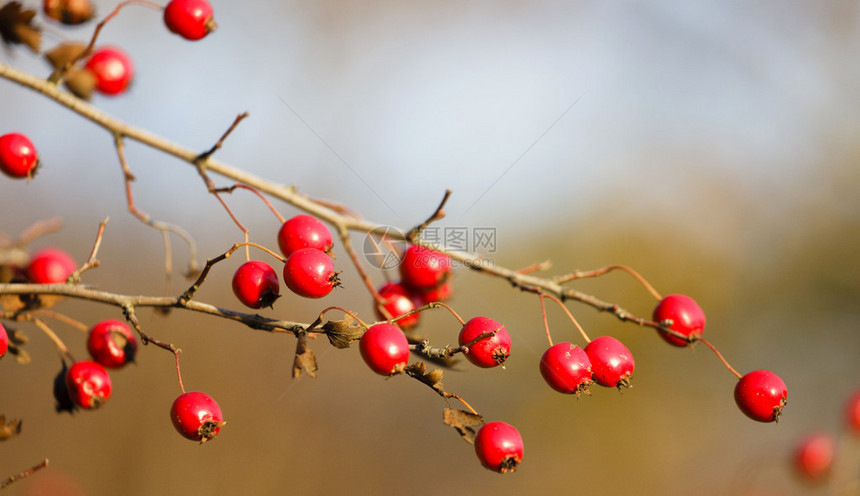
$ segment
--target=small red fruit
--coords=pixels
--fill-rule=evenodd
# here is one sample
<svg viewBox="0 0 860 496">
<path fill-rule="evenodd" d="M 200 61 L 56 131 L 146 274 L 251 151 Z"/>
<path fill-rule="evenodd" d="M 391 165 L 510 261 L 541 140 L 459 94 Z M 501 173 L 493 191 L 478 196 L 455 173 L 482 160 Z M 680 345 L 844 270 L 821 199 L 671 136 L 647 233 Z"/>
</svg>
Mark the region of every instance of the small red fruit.
<svg viewBox="0 0 860 496">
<path fill-rule="evenodd" d="M 370 327 L 360 338 L 359 347 L 362 358 L 373 371 L 380 375 L 389 376 L 402 372 L 408 361 L 410 349 L 407 338 L 399 328 L 391 324 L 381 323 Z"/>
<path fill-rule="evenodd" d="M 630 381 L 635 365 L 634 359 L 629 349 L 616 339 L 610 336 L 601 336 L 591 341 L 584 349 L 589 358 L 594 381 L 604 387 L 630 387 Z"/>
<path fill-rule="evenodd" d="M 237 298 L 246 306 L 255 309 L 272 306 L 279 296 L 280 283 L 277 274 L 271 266 L 261 261 L 249 261 L 242 264 L 235 272 L 232 281 L 232 289 Z"/>
<path fill-rule="evenodd" d="M 379 288 L 378 292 L 385 302 L 382 306 L 392 319 L 416 309 L 416 305 L 410 293 L 401 284 L 394 282 L 390 282 Z M 417 325 L 420 319 L 420 313 L 416 313 L 408 317 L 396 321 L 397 325 L 404 329 L 409 329 Z M 382 320 L 389 319 L 376 306 L 375 308 L 377 317 Z"/>
<path fill-rule="evenodd" d="M 200 40 L 214 30 L 217 26 L 213 18 L 213 9 L 207 0 L 172 0 L 166 6 L 164 12 L 164 22 L 170 31 L 192 41 Z"/>
<path fill-rule="evenodd" d="M 97 409 L 110 398 L 112 389 L 111 379 L 103 366 L 93 361 L 78 361 L 66 372 L 66 384 L 69 397 L 77 406 L 86 409 Z"/>
<path fill-rule="evenodd" d="M 2 359 L 5 355 L 7 353 L 9 340 L 7 332 L 4 326 L 0 323 L 0 359 Z"/>
<path fill-rule="evenodd" d="M 123 92 L 129 85 L 134 75 L 134 69 L 130 57 L 121 49 L 114 47 L 103 47 L 92 54 L 85 66 L 96 78 L 96 89 L 100 92 L 107 95 L 117 95 Z"/>
<path fill-rule="evenodd" d="M 43 5 L 43 10 L 48 17 L 67 25 L 77 25 L 85 22 L 91 19 L 94 15 L 94 9 L 90 0 L 44 0 Z"/>
<path fill-rule="evenodd" d="M 550 387 L 561 393 L 578 395 L 582 392 L 589 393 L 588 387 L 592 382 L 592 366 L 588 356 L 583 349 L 568 342 L 554 344 L 546 350 L 540 361 L 540 372 L 544 379 Z"/>
<path fill-rule="evenodd" d="M 137 341 L 131 330 L 124 322 L 117 320 L 105 320 L 98 323 L 90 329 L 87 342 L 88 350 L 94 361 L 107 368 L 119 368 L 133 361 L 137 350 Z"/>
<path fill-rule="evenodd" d="M 494 421 L 484 425 L 478 430 L 474 442 L 477 457 L 485 468 L 500 473 L 514 472 L 523 459 L 524 447 L 522 437 L 516 428 L 504 422 Z"/>
<path fill-rule="evenodd" d="M 26 275 L 29 281 L 38 284 L 46 284 L 65 283 L 69 276 L 75 271 L 77 267 L 76 263 L 69 254 L 58 248 L 45 248 L 36 253 L 32 258 L 26 270 Z"/>
<path fill-rule="evenodd" d="M 34 175 L 39 163 L 39 159 L 35 147 L 28 137 L 19 133 L 11 133 L 0 136 L 0 170 L 7 175 L 13 178 L 26 178 Z"/>
<path fill-rule="evenodd" d="M 402 284 L 411 290 L 419 293 L 433 290 L 445 282 L 450 275 L 452 262 L 448 256 L 418 245 L 410 245 L 405 251 L 399 266 Z"/>
<path fill-rule="evenodd" d="M 796 447 L 793 460 L 795 469 L 800 475 L 809 480 L 814 481 L 820 480 L 824 478 L 830 473 L 835 451 L 835 441 L 830 435 L 824 434 L 813 434 L 802 440 Z"/>
<path fill-rule="evenodd" d="M 332 235 L 326 225 L 311 215 L 300 214 L 284 222 L 279 231 L 277 239 L 280 250 L 285 257 L 289 257 L 294 252 L 303 248 L 314 248 L 329 253 L 333 247 L 333 242 Z"/>
<path fill-rule="evenodd" d="M 703 311 L 693 299 L 687 296 L 678 294 L 673 294 L 667 296 L 660 301 L 653 311 L 653 320 L 691 339 L 700 338 L 705 326 L 705 316 Z M 670 344 L 680 347 L 688 346 L 691 342 L 660 330 L 660 335 Z"/>
<path fill-rule="evenodd" d="M 781 378 L 772 372 L 765 370 L 757 370 L 744 375 L 738 382 L 735 388 L 734 394 L 736 402 L 741 411 L 751 419 L 762 422 L 778 421 L 780 415 L 787 401 L 787 388 Z"/>
<path fill-rule="evenodd" d="M 508 332 L 503 325 L 487 317 L 474 317 L 465 323 L 459 334 L 459 346 L 468 346 L 468 352 L 464 354 L 468 360 L 479 367 L 489 368 L 503 364 L 510 354 L 511 340 Z M 495 332 L 492 336 L 485 337 L 473 344 L 469 345 L 483 334 Z"/>
<path fill-rule="evenodd" d="M 173 403 L 170 410 L 171 421 L 178 432 L 183 436 L 191 440 L 198 441 L 202 443 L 215 438 L 226 423 L 223 419 L 223 415 L 217 402 L 207 394 L 200 392 L 187 392 L 179 396 Z"/>
<path fill-rule="evenodd" d="M 860 391 L 858 391 L 850 397 L 846 405 L 846 421 L 849 429 L 851 430 L 856 434 L 860 435 Z"/>
<path fill-rule="evenodd" d="M 452 296 L 453 292 L 451 281 L 447 280 L 436 288 L 423 292 L 414 293 L 420 303 L 423 305 L 433 302 L 442 302 L 448 300 Z"/>
<path fill-rule="evenodd" d="M 296 294 L 310 298 L 320 298 L 328 295 L 335 286 L 340 285 L 331 257 L 322 251 L 314 248 L 304 248 L 294 252 L 288 257 L 283 270 L 283 275 L 286 285 Z"/>
</svg>

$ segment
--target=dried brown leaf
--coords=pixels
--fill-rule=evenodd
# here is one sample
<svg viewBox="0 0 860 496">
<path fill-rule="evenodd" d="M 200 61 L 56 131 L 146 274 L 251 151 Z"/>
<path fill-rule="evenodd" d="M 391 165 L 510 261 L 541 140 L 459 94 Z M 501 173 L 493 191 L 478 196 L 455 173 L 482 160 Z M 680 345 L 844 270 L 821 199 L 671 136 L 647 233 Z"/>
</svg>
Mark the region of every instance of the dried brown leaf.
<svg viewBox="0 0 860 496">
<path fill-rule="evenodd" d="M 434 369 L 427 373 L 425 363 L 420 361 L 407 366 L 404 372 L 410 376 L 418 380 L 441 394 L 445 395 L 444 386 L 442 382 L 443 372 L 441 369 Z"/>
<path fill-rule="evenodd" d="M 316 372 L 318 369 L 317 362 L 314 354 L 307 343 L 307 338 L 305 335 L 301 335 L 298 339 L 294 361 L 292 375 L 294 379 L 299 378 L 303 372 L 312 377 L 316 377 Z"/>
<path fill-rule="evenodd" d="M 482 416 L 463 410 L 456 410 L 449 407 L 443 411 L 443 422 L 452 427 L 460 434 L 467 443 L 474 444 L 474 440 L 478 429 L 483 425 L 484 421 Z"/>
<path fill-rule="evenodd" d="M 4 415 L 0 414 L 0 441 L 6 440 L 16 436 L 21 433 L 22 425 L 22 419 L 13 419 L 7 423 Z"/>
<path fill-rule="evenodd" d="M 45 57 L 54 69 L 58 69 L 64 66 L 68 63 L 78 58 L 86 48 L 87 44 L 77 41 L 70 41 L 61 43 L 44 54 Z"/>
<path fill-rule="evenodd" d="M 25 44 L 33 51 L 37 53 L 39 52 L 41 41 L 41 31 L 39 27 L 32 24 L 33 19 L 37 13 L 33 10 L 24 9 L 21 3 L 16 1 L 11 1 L 0 8 L 0 38 L 6 45 L 21 44 Z"/>
<path fill-rule="evenodd" d="M 351 343 L 359 339 L 366 330 L 350 316 L 347 314 L 343 320 L 335 321 L 328 321 L 323 324 L 322 327 L 331 344 L 337 348 L 342 349 L 348 348 Z"/>
</svg>

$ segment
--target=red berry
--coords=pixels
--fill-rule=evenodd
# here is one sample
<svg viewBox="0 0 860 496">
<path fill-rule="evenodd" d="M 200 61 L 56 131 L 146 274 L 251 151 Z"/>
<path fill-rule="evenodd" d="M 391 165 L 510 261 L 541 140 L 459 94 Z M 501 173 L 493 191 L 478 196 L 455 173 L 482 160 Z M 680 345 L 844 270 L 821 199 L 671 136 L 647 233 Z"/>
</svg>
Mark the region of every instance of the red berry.
<svg viewBox="0 0 860 496">
<path fill-rule="evenodd" d="M 416 245 L 411 245 L 406 249 L 399 266 L 402 284 L 414 292 L 425 292 L 436 288 L 445 282 L 450 275 L 451 269 L 451 259 L 447 255 Z"/>
<path fill-rule="evenodd" d="M 360 338 L 359 347 L 362 358 L 373 371 L 380 375 L 389 376 L 402 372 L 408 361 L 410 349 L 407 338 L 399 328 L 391 324 L 381 323 L 370 327 Z"/>
<path fill-rule="evenodd" d="M 705 316 L 702 310 L 694 300 L 688 296 L 677 294 L 667 296 L 660 301 L 653 312 L 653 320 L 679 333 L 692 339 L 700 337 L 705 327 Z M 681 347 L 688 346 L 690 342 L 661 330 L 660 335 L 670 344 Z"/>
<path fill-rule="evenodd" d="M 215 438 L 225 424 L 221 410 L 216 401 L 207 394 L 200 392 L 187 392 L 179 396 L 173 403 L 170 410 L 171 421 L 178 432 L 185 437 L 191 440 L 198 441 L 202 443 Z"/>
<path fill-rule="evenodd" d="M 75 271 L 77 267 L 76 263 L 69 254 L 62 250 L 57 248 L 45 248 L 36 253 L 32 258 L 26 270 L 26 274 L 29 281 L 39 284 L 46 284 L 65 283 L 69 276 Z"/>
<path fill-rule="evenodd" d="M 633 373 L 635 365 L 634 358 L 628 349 L 618 340 L 610 336 L 601 336 L 591 341 L 584 349 L 589 358 L 594 381 L 603 386 L 610 387 L 630 387 L 630 379 Z"/>
<path fill-rule="evenodd" d="M 294 252 L 303 248 L 314 248 L 329 253 L 333 246 L 333 241 L 331 233 L 324 223 L 310 215 L 300 214 L 284 222 L 279 231 L 277 239 L 279 247 L 284 256 L 288 257 Z"/>
<path fill-rule="evenodd" d="M 826 434 L 813 434 L 802 440 L 797 446 L 794 452 L 794 466 L 797 472 L 805 478 L 811 480 L 819 480 L 825 477 L 830 473 L 835 451 L 835 442 L 832 437 Z"/>
<path fill-rule="evenodd" d="M 119 368 L 133 361 L 137 348 L 137 341 L 131 330 L 124 322 L 117 320 L 104 320 L 93 326 L 89 332 L 87 343 L 88 350 L 94 361 L 107 368 Z"/>
<path fill-rule="evenodd" d="M 294 252 L 288 257 L 283 270 L 283 275 L 287 286 L 298 295 L 310 298 L 320 298 L 326 296 L 339 283 L 331 257 L 322 251 L 314 248 L 304 248 Z"/>
<path fill-rule="evenodd" d="M 777 421 L 787 401 L 787 388 L 781 378 L 772 372 L 765 370 L 757 370 L 744 375 L 738 382 L 735 388 L 734 394 L 736 402 L 741 411 L 751 419 L 762 422 L 768 422 Z"/>
<path fill-rule="evenodd" d="M 36 149 L 32 142 L 25 135 L 18 133 L 11 133 L 0 136 L 0 170 L 9 176 L 15 178 L 26 178 L 34 175 L 39 163 L 39 160 Z"/>
<path fill-rule="evenodd" d="M 853 431 L 856 434 L 860 435 L 860 391 L 858 391 L 850 397 L 846 405 L 846 419 L 849 429 Z"/>
<path fill-rule="evenodd" d="M 109 375 L 103 366 L 93 361 L 78 361 L 66 372 L 66 386 L 70 399 L 79 407 L 86 409 L 96 409 L 105 403 L 111 396 L 112 385 Z"/>
<path fill-rule="evenodd" d="M 94 9 L 90 0 L 44 0 L 43 5 L 43 10 L 47 16 L 64 24 L 69 25 L 77 25 L 85 22 L 91 19 L 94 14 Z"/>
<path fill-rule="evenodd" d="M 420 303 L 423 305 L 433 302 L 440 302 L 448 300 L 452 296 L 453 290 L 450 280 L 443 283 L 436 288 L 428 291 L 414 293 Z"/>
<path fill-rule="evenodd" d="M 271 266 L 261 261 L 249 261 L 242 264 L 235 272 L 232 281 L 232 289 L 237 298 L 245 305 L 251 308 L 258 309 L 265 307 L 271 307 L 279 295 L 280 284 L 277 274 Z"/>
<path fill-rule="evenodd" d="M 0 360 L 4 357 L 7 352 L 8 348 L 8 343 L 9 341 L 7 332 L 4 326 L 0 323 Z"/>
<path fill-rule="evenodd" d="M 487 368 L 503 364 L 510 354 L 511 340 L 507 331 L 503 325 L 487 317 L 474 317 L 465 323 L 460 332 L 458 340 L 460 346 L 468 346 L 468 352 L 464 354 L 468 360 L 477 366 Z M 478 342 L 470 344 L 484 334 L 496 331 L 494 335 L 482 338 Z"/>
<path fill-rule="evenodd" d="M 516 428 L 504 422 L 494 421 L 484 425 L 478 430 L 474 442 L 476 453 L 483 466 L 490 470 L 501 473 L 514 472 L 522 459 L 524 450 L 522 437 Z"/>
<path fill-rule="evenodd" d="M 129 85 L 133 77 L 134 71 L 131 59 L 125 52 L 115 47 L 104 47 L 94 52 L 87 62 L 85 66 L 96 78 L 96 89 L 100 92 L 107 95 L 117 95 L 123 92 Z"/>
<path fill-rule="evenodd" d="M 565 342 L 553 345 L 546 350 L 540 361 L 540 372 L 547 384 L 555 390 L 562 393 L 579 395 L 582 391 L 588 393 L 588 387 L 592 382 L 592 366 L 588 356 L 584 350 L 570 343 Z"/>
<path fill-rule="evenodd" d="M 194 41 L 201 39 L 207 35 L 217 27 L 213 17 L 213 9 L 207 0 L 172 0 L 166 6 L 164 12 L 164 22 L 170 31 L 179 35 L 186 39 Z"/>
<path fill-rule="evenodd" d="M 379 288 L 378 292 L 385 302 L 382 306 L 388 313 L 393 318 L 403 315 L 415 309 L 416 305 L 410 293 L 401 284 L 394 282 L 386 284 Z M 404 329 L 409 329 L 417 325 L 420 319 L 420 312 L 397 321 L 396 324 Z M 382 313 L 377 306 L 375 307 L 377 318 L 384 320 L 389 318 Z"/>
</svg>

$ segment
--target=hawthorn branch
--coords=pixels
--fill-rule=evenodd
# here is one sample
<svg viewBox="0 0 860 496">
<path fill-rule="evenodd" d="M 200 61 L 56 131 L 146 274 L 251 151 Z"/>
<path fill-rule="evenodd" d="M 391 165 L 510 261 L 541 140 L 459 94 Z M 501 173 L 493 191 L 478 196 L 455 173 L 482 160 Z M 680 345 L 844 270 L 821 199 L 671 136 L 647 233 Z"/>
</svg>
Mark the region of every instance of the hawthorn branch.
<svg viewBox="0 0 860 496">
<path fill-rule="evenodd" d="M 179 297 L 167 296 L 163 297 L 126 295 L 97 290 L 85 286 L 66 284 L 0 284 L 0 295 L 52 295 L 59 296 L 111 305 L 121 308 L 148 307 L 160 309 L 184 309 L 242 323 L 252 329 L 275 333 L 282 332 L 290 333 L 295 335 L 307 328 L 307 324 L 269 318 L 256 314 L 245 313 L 219 307 L 206 303 Z"/>
<path fill-rule="evenodd" d="M 339 233 L 345 230 L 371 233 L 381 225 L 343 213 L 343 209 L 335 209 L 298 192 L 297 187 L 278 184 L 217 160 L 210 156 L 200 160 L 200 153 L 175 143 L 148 131 L 132 126 L 109 115 L 83 100 L 49 82 L 0 62 L 0 78 L 13 82 L 47 97 L 115 135 L 130 139 L 180 159 L 195 167 L 204 167 L 207 171 L 246 185 L 289 204 L 335 226 Z M 572 300 L 611 314 L 622 321 L 673 333 L 658 323 L 637 316 L 625 310 L 618 305 L 604 301 L 594 296 L 566 287 L 553 279 L 538 277 L 501 266 L 486 263 L 482 256 L 470 252 L 453 251 L 416 239 L 413 243 L 445 254 L 472 270 L 508 281 L 513 287 L 530 292 L 542 291 L 556 296 L 563 301 Z M 409 241 L 406 234 L 391 230 L 387 236 L 397 241 Z"/>
</svg>

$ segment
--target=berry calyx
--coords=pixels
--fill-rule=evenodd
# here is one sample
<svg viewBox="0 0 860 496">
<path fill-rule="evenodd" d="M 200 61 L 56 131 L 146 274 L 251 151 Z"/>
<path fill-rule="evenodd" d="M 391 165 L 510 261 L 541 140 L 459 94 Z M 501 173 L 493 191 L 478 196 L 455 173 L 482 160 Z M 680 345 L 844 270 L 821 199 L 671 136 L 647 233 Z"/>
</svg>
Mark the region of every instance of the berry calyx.
<svg viewBox="0 0 860 496">
<path fill-rule="evenodd" d="M 285 257 L 289 257 L 295 251 L 305 248 L 314 248 L 329 253 L 333 247 L 333 237 L 327 226 L 311 215 L 300 214 L 284 222 L 279 230 L 277 239 L 280 250 Z"/>
<path fill-rule="evenodd" d="M 28 280 L 33 283 L 40 284 L 50 284 L 65 283 L 69 276 L 75 271 L 77 267 L 76 263 L 69 254 L 58 248 L 46 248 L 37 252 L 32 258 L 26 269 L 26 275 Z"/>
<path fill-rule="evenodd" d="M 458 337 L 459 345 L 469 347 L 465 355 L 468 360 L 479 367 L 488 368 L 502 365 L 510 355 L 511 340 L 508 332 L 503 325 L 490 318 L 478 316 L 467 321 L 461 330 Z M 488 335 L 482 338 L 484 334 Z"/>
<path fill-rule="evenodd" d="M 111 380 L 105 368 L 98 363 L 91 361 L 79 361 L 72 365 L 66 373 L 66 385 L 69 397 L 76 406 L 86 409 L 95 409 L 100 407 L 110 398 L 112 389 Z"/>
<path fill-rule="evenodd" d="M 13 178 L 28 178 L 34 175 L 39 164 L 39 160 L 36 149 L 30 139 L 24 135 L 19 133 L 10 133 L 0 136 L 0 171 Z"/>
<path fill-rule="evenodd" d="M 94 9 L 90 0 L 44 0 L 43 5 L 43 10 L 47 16 L 66 25 L 76 25 L 81 24 L 91 19 L 94 15 Z"/>
<path fill-rule="evenodd" d="M 117 320 L 105 320 L 98 323 L 90 329 L 87 342 L 87 348 L 93 360 L 107 368 L 119 368 L 133 361 L 137 350 L 137 341 L 131 330 L 124 322 Z"/>
<path fill-rule="evenodd" d="M 806 479 L 812 481 L 817 481 L 826 478 L 830 473 L 834 456 L 836 443 L 834 439 L 829 435 L 825 434 L 812 434 L 801 441 L 797 446 L 794 452 L 793 463 L 797 472 Z"/>
<path fill-rule="evenodd" d="M 402 284 L 411 290 L 419 293 L 433 290 L 445 282 L 450 275 L 452 263 L 450 257 L 440 253 L 418 245 L 410 245 L 405 251 L 399 266 Z"/>
<path fill-rule="evenodd" d="M 257 309 L 272 306 L 279 296 L 280 282 L 274 269 L 267 263 L 260 261 L 249 261 L 242 264 L 235 272 L 232 281 L 232 288 L 235 295 L 242 303 L 250 308 Z"/>
<path fill-rule="evenodd" d="M 340 285 L 331 257 L 322 251 L 314 248 L 304 248 L 294 252 L 288 257 L 283 270 L 283 277 L 288 288 L 298 295 L 310 298 L 320 298 L 329 294 L 334 287 Z"/>
<path fill-rule="evenodd" d="M 103 47 L 93 53 L 84 66 L 96 77 L 96 90 L 106 95 L 117 95 L 125 91 L 133 78 L 134 70 L 130 57 L 121 49 L 114 47 Z"/>
<path fill-rule="evenodd" d="M 858 435 L 860 435 L 860 391 L 858 391 L 850 397 L 846 405 L 846 420 L 848 428 Z"/>
<path fill-rule="evenodd" d="M 213 18 L 213 9 L 207 0 L 171 0 L 164 9 L 164 22 L 170 31 L 188 40 L 195 41 L 203 38 L 218 27 Z"/>
<path fill-rule="evenodd" d="M 8 346 L 9 340 L 7 332 L 4 326 L 0 323 L 0 360 L 4 357 L 8 350 Z"/>
<path fill-rule="evenodd" d="M 540 372 L 545 381 L 553 389 L 561 393 L 578 395 L 583 392 L 588 393 L 588 387 L 592 382 L 592 367 L 589 357 L 583 349 L 570 343 L 565 342 L 553 345 L 546 350 L 540 361 Z"/>
<path fill-rule="evenodd" d="M 689 346 L 691 340 L 700 337 L 704 329 L 706 320 L 704 313 L 697 303 L 690 297 L 679 294 L 673 294 L 667 296 L 660 301 L 653 311 L 653 320 L 690 339 L 686 340 L 659 329 L 660 336 L 668 343 L 679 347 Z"/>
<path fill-rule="evenodd" d="M 171 407 L 170 412 L 171 421 L 178 432 L 188 439 L 202 443 L 215 438 L 226 423 L 223 419 L 222 411 L 216 401 L 207 394 L 200 392 L 187 392 L 176 398 Z"/>
<path fill-rule="evenodd" d="M 359 343 L 360 353 L 367 365 L 375 372 L 380 375 L 389 376 L 402 372 L 408 361 L 410 350 L 408 340 L 402 331 L 396 326 L 386 323 L 381 323 L 372 326 L 361 336 Z"/>
<path fill-rule="evenodd" d="M 634 358 L 628 348 L 616 339 L 610 336 L 601 336 L 592 340 L 584 349 L 590 360 L 593 380 L 603 387 L 630 387 L 630 382 L 635 366 Z"/>
<path fill-rule="evenodd" d="M 751 419 L 761 422 L 768 422 L 777 421 L 787 401 L 787 388 L 781 378 L 772 372 L 765 370 L 757 370 L 744 375 L 738 382 L 735 388 L 734 395 L 737 404 L 741 411 Z"/>
<path fill-rule="evenodd" d="M 523 439 L 517 429 L 511 425 L 500 421 L 494 421 L 484 425 L 478 430 L 474 442 L 476 454 L 482 465 L 488 469 L 502 474 L 515 471 L 522 460 L 524 451 Z"/>
<path fill-rule="evenodd" d="M 415 309 L 416 305 L 410 293 L 400 283 L 392 282 L 384 285 L 378 289 L 378 293 L 382 298 L 384 302 L 382 306 L 392 319 L 405 314 Z M 416 313 L 405 318 L 396 321 L 397 325 L 404 329 L 409 329 L 417 325 L 420 319 L 420 313 Z M 375 308 L 377 317 L 382 320 L 389 319 L 376 306 Z"/>
</svg>

